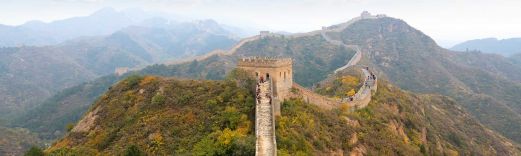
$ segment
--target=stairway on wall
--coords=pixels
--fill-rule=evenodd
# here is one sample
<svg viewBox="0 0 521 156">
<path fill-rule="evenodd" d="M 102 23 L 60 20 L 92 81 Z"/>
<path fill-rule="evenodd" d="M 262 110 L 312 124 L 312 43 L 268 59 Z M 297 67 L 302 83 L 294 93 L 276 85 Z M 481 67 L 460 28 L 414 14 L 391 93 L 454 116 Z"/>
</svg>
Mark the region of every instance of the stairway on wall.
<svg viewBox="0 0 521 156">
<path fill-rule="evenodd" d="M 262 83 L 258 87 L 260 91 L 258 95 L 260 98 L 260 100 L 256 100 L 256 156 L 275 156 L 276 154 L 275 131 L 275 127 L 273 110 L 272 103 L 270 103 L 270 96 L 272 99 L 271 84 L 270 80 Z"/>
</svg>

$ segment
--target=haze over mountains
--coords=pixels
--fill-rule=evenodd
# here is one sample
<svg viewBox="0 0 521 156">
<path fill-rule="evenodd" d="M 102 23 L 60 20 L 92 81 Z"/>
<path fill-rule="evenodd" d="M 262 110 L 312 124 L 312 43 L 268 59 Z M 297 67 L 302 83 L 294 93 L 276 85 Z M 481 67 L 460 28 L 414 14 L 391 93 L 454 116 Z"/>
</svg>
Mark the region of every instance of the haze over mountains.
<svg viewBox="0 0 521 156">
<path fill-rule="evenodd" d="M 29 44 L 44 45 L 0 48 L 0 120 L 0 131 L 13 137 L 0 141 L 0 153 L 19 154 L 33 144 L 50 143 L 58 139 L 47 152 L 82 153 L 92 155 L 99 153 L 110 154 L 122 153 L 130 141 L 147 154 L 230 154 L 247 155 L 252 153 L 254 128 L 251 123 L 253 94 L 247 86 L 239 86 L 232 74 L 239 58 L 250 56 L 277 56 L 293 58 L 294 81 L 304 86 L 320 89 L 328 89 L 327 79 L 349 73 L 334 75 L 333 71 L 345 65 L 357 52 L 350 47 L 356 46 L 363 51 L 361 65 L 370 67 L 379 77 L 379 90 L 367 108 L 350 113 L 337 110 L 327 111 L 298 99 L 286 100 L 281 116 L 276 119 L 280 154 L 312 154 L 328 153 L 382 155 L 391 153 L 409 155 L 519 155 L 521 146 L 521 54 L 515 54 L 510 57 L 476 52 L 457 52 L 441 48 L 428 36 L 399 19 L 387 17 L 359 20 L 346 27 L 342 24 L 329 27 L 339 31 L 319 31 L 297 35 L 276 35 L 259 36 L 236 46 L 230 53 L 221 53 L 182 63 L 167 65 L 159 63 L 182 58 L 192 58 L 219 49 L 227 50 L 239 41 L 235 32 L 211 20 L 188 22 L 178 22 L 145 14 L 129 16 L 106 8 L 88 17 L 70 19 L 45 25 L 84 29 L 73 22 L 83 25 L 100 25 L 96 19 L 119 18 L 122 24 L 113 24 L 105 30 L 94 29 L 89 33 L 64 31 L 55 38 L 23 37 L 5 45 Z M 120 76 L 112 74 L 116 67 L 129 67 L 137 70 Z M 28 23 L 24 28 L 45 32 L 48 26 L 36 23 Z M 182 80 L 143 75 L 172 76 L 195 80 Z M 87 120 L 96 115 L 90 123 L 81 123 L 71 127 L 81 119 Z M 153 99 L 158 95 L 166 96 L 161 102 Z"/>
<path fill-rule="evenodd" d="M 102 36 L 111 34 L 124 28 L 130 26 L 149 26 L 157 24 L 147 20 L 155 18 L 160 18 L 170 21 L 168 22 L 178 23 L 182 21 L 187 21 L 184 19 L 175 19 L 179 16 L 170 15 L 159 12 L 148 12 L 138 9 L 127 9 L 119 11 L 108 7 L 109 8 L 104 8 L 90 15 L 82 17 L 75 17 L 46 23 L 39 21 L 30 21 L 22 25 L 16 26 L 0 25 L 0 47 L 27 46 L 35 45 L 34 46 L 50 45 L 60 43 L 64 41 L 80 37 L 97 36 Z M 236 37 L 247 35 L 252 33 L 247 30 L 245 30 L 229 26 L 221 25 L 221 29 L 225 29 L 228 31 L 233 32 L 233 34 L 226 34 Z"/>
<path fill-rule="evenodd" d="M 283 143 L 279 146 L 291 155 L 299 152 L 316 153 L 336 151 L 355 151 L 363 149 L 370 149 L 364 153 L 381 154 L 388 150 L 399 153 L 419 154 L 423 151 L 432 155 L 456 153 L 464 154 L 516 155 L 519 151 L 519 117 L 518 97 L 521 89 L 519 82 L 520 68 L 511 61 L 501 56 L 478 53 L 457 53 L 438 47 L 430 37 L 411 27 L 404 21 L 392 18 L 361 20 L 338 32 L 330 32 L 325 35 L 349 45 L 358 45 L 364 52 L 362 63 L 374 68 L 382 80 L 387 80 L 407 90 L 425 94 L 414 94 L 404 93 L 388 85 L 382 85 L 384 91 L 375 96 L 376 101 L 366 110 L 355 113 L 361 116 L 346 116 L 351 120 L 363 123 L 361 129 L 349 126 L 341 132 L 370 134 L 349 146 L 327 146 L 323 144 L 339 145 L 334 138 L 313 140 L 315 135 L 326 137 L 338 136 L 330 133 L 337 131 L 314 127 L 325 131 L 316 133 L 303 123 L 292 125 L 285 129 L 276 130 L 280 135 L 292 138 L 302 138 L 297 143 L 314 140 L 311 146 L 297 146 L 300 148 L 290 148 Z M 344 64 L 352 54 L 342 46 L 330 43 L 319 32 L 295 37 L 274 35 L 245 43 L 232 54 L 226 55 L 216 55 L 203 60 L 174 65 L 157 65 L 146 68 L 136 73 L 144 75 L 177 76 L 193 78 L 216 79 L 224 79 L 225 75 L 235 67 L 236 60 L 241 57 L 254 55 L 291 57 L 295 59 L 294 71 L 296 83 L 310 86 L 323 80 L 333 71 Z M 90 112 L 94 115 L 129 117 L 129 121 L 138 121 L 131 124 L 122 124 L 108 125 L 109 121 L 100 119 L 93 122 L 106 128 L 94 129 L 90 128 L 85 131 L 71 133 L 56 145 L 52 150 L 82 147 L 101 147 L 91 143 L 95 137 L 87 134 L 101 134 L 118 132 L 124 134 L 115 137 L 110 144 L 93 150 L 103 153 L 117 153 L 125 140 L 142 139 L 146 136 L 139 133 L 132 133 L 127 126 L 139 126 L 141 117 L 149 117 L 128 113 L 110 113 L 102 107 L 112 108 L 118 105 L 108 102 L 98 102 Z M 93 101 L 80 95 L 87 93 L 101 93 L 82 86 L 67 96 L 62 96 L 47 105 L 57 105 L 71 107 L 76 104 L 65 102 L 70 100 Z M 286 117 L 297 121 L 304 116 L 308 119 L 316 119 L 313 115 L 301 113 L 313 110 L 320 114 L 321 110 L 298 105 L 299 101 L 287 104 Z M 122 100 L 121 93 L 126 91 L 129 79 L 119 83 L 106 95 L 102 96 L 104 101 L 111 101 L 111 97 Z M 199 150 L 177 145 L 181 151 L 166 147 L 158 147 L 156 151 L 146 151 L 151 153 L 156 152 L 196 152 Z M 159 109 L 145 102 L 134 105 L 128 105 L 128 109 L 146 108 L 153 112 Z M 428 128 L 425 135 L 427 141 L 415 144 L 404 140 L 421 138 L 422 128 Z M 317 118 L 316 126 L 336 121 L 339 116 L 333 115 L 321 120 Z M 186 108 L 174 98 L 167 104 L 168 109 Z M 161 134 L 170 134 L 169 129 L 159 128 L 155 132 Z M 405 118 L 393 120 L 392 109 Z M 211 133 L 207 131 L 200 133 L 210 138 L 220 132 Z M 107 84 L 105 78 L 93 82 L 93 84 Z M 136 142 L 138 146 L 144 148 L 150 145 L 145 142 Z M 155 120 L 152 127 L 160 126 L 163 121 Z M 164 135 L 166 140 L 173 139 L 177 135 Z M 372 139 L 390 135 L 378 142 Z M 139 99 L 149 97 L 145 95 L 134 95 Z M 234 146 L 228 148 L 241 147 L 250 147 L 242 144 Z M 308 132 L 314 136 L 307 136 L 299 131 Z M 98 108 L 104 113 L 91 112 Z M 134 88 L 128 92 L 136 93 L 138 89 Z M 398 104 L 397 108 L 389 108 L 394 104 Z M 34 117 L 29 121 L 37 121 L 38 117 Z M 145 85 L 138 88 L 151 88 Z M 59 119 L 69 118 L 62 115 Z M 159 79 L 160 84 L 167 83 Z M 299 117 L 292 118 L 293 113 Z M 33 122 L 33 126 L 40 122 Z M 342 140 L 353 139 L 348 137 Z"/>
<path fill-rule="evenodd" d="M 521 38 L 516 38 L 502 39 L 498 40 L 497 38 L 487 38 L 483 39 L 479 39 L 466 41 L 462 43 L 456 45 L 449 49 L 459 51 L 480 51 L 486 53 L 492 53 L 499 54 L 505 56 L 510 56 L 512 55 L 521 53 Z"/>
<path fill-rule="evenodd" d="M 446 95 L 448 97 L 437 97 L 440 95 L 420 95 L 422 100 L 416 99 L 411 101 L 433 100 L 437 102 L 426 102 L 425 108 L 434 111 L 431 115 L 421 115 L 402 120 L 396 124 L 408 124 L 418 118 L 436 118 L 421 123 L 442 123 L 461 122 L 462 118 L 456 116 L 473 116 L 465 119 L 467 123 L 482 124 L 487 127 L 476 126 L 473 130 L 455 125 L 443 128 L 434 124 L 426 134 L 432 142 L 425 143 L 430 152 L 455 152 L 463 154 L 483 150 L 476 147 L 487 147 L 486 142 L 496 142 L 495 152 L 518 152 L 520 135 L 515 129 L 519 129 L 520 106 L 517 98 L 521 92 L 521 85 L 519 84 L 521 67 L 516 65 L 515 61 L 501 56 L 478 53 L 457 53 L 441 48 L 429 37 L 408 25 L 404 21 L 392 18 L 360 20 L 339 32 L 330 32 L 325 35 L 349 45 L 358 45 L 365 52 L 362 62 L 375 69 L 379 76 L 402 88 L 419 93 Z M 299 37 L 273 36 L 248 42 L 239 47 L 235 53 L 227 55 L 216 55 L 202 60 L 173 65 L 153 65 L 135 73 L 145 75 L 175 76 L 201 79 L 224 79 L 225 75 L 235 67 L 236 60 L 241 57 L 254 55 L 267 56 L 283 56 L 295 58 L 295 81 L 306 86 L 311 86 L 327 78 L 330 73 L 347 62 L 354 52 L 339 45 L 331 44 L 320 34 Z M 14 125 L 25 127 L 35 131 L 40 131 L 44 137 L 51 138 L 57 137 L 53 133 L 68 123 L 78 119 L 78 115 L 85 111 L 96 98 L 103 94 L 104 90 L 120 78 L 108 76 L 89 83 L 72 88 L 56 95 L 20 119 L 15 120 Z M 357 118 L 358 121 L 369 127 L 374 128 L 368 131 L 376 131 L 377 127 L 372 127 L 370 123 L 375 121 Z M 367 139 L 356 148 L 371 148 L 372 140 Z M 412 149 L 420 150 L 419 146 L 404 146 L 402 150 L 414 153 Z M 60 144 L 57 148 L 83 146 L 88 144 Z M 405 130 L 408 134 L 421 133 L 421 127 Z M 115 152 L 112 146 L 108 145 L 99 151 L 103 152 Z M 488 136 L 489 141 L 472 140 L 476 136 Z M 382 99 L 381 103 L 374 103 L 370 110 L 375 110 L 387 100 Z M 400 98 L 416 95 L 397 95 L 388 93 L 390 97 Z M 407 112 L 402 108 L 413 107 L 406 101 L 400 110 Z M 398 135 L 398 138 L 411 138 L 415 135 Z M 124 135 L 116 138 L 126 139 L 137 136 Z M 447 143 L 441 149 L 434 146 L 443 142 Z M 65 140 L 74 142 L 79 141 L 69 136 Z M 117 143 L 124 140 L 115 139 L 114 146 L 122 146 Z M 72 113 L 56 108 L 69 108 Z M 118 129 L 116 126 L 101 131 Z M 374 150 L 384 145 L 381 141 Z M 395 122 L 382 117 L 385 122 Z M 457 108 L 459 113 L 450 111 Z M 445 112 L 445 117 L 437 116 Z M 347 150 L 355 150 L 351 145 Z M 159 133 L 170 133 L 164 130 Z M 374 136 L 387 135 L 383 133 Z M 329 120 L 336 120 L 334 116 Z M 441 130 L 447 128 L 451 131 Z M 403 146 L 399 143 L 395 146 Z"/>
<path fill-rule="evenodd" d="M 98 77 L 112 73 L 117 67 L 140 68 L 150 64 L 200 55 L 216 49 L 227 49 L 237 41 L 234 33 L 227 30 L 214 21 L 210 20 L 188 22 L 177 22 L 157 17 L 152 17 L 145 19 L 146 14 L 138 14 L 134 16 L 127 16 L 128 12 L 117 12 L 111 9 L 105 9 L 86 17 L 68 19 L 41 26 L 41 30 L 46 29 L 58 31 L 50 34 L 57 34 L 71 32 L 77 33 L 63 36 L 59 40 L 80 36 L 84 33 L 92 37 L 81 37 L 66 41 L 55 45 L 10 47 L 0 48 L 0 91 L 0 112 L 3 119 L 32 107 L 37 103 L 58 91 Z M 103 25 L 104 29 L 93 28 L 92 25 Z M 20 42 L 31 44 L 30 40 L 20 40 Z M 51 44 L 55 40 L 43 39 Z M 99 36 L 91 36 L 105 33 L 109 35 Z M 27 35 L 16 34 L 20 37 L 27 37 Z M 43 35 L 50 38 L 56 35 Z M 86 29 L 96 30 L 96 33 Z M 112 22 L 120 24 L 115 26 Z"/>
</svg>

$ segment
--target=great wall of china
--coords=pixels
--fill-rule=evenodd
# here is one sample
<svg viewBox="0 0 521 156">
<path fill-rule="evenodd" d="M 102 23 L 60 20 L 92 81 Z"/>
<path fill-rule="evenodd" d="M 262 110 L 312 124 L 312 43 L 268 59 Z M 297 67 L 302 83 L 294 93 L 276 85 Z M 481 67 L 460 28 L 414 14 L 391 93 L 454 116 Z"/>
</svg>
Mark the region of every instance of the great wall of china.
<svg viewBox="0 0 521 156">
<path fill-rule="evenodd" d="M 272 107 L 274 98 L 272 93 L 273 83 L 269 80 L 258 84 L 256 90 L 258 90 L 256 104 L 256 121 L 255 125 L 256 129 L 256 156 L 272 156 L 276 155 L 276 145 L 275 124 L 274 107 Z"/>
<path fill-rule="evenodd" d="M 242 61 L 242 67 L 251 71 L 257 78 L 265 76 L 268 78 L 271 74 L 271 78 L 259 83 L 256 90 L 258 90 L 256 104 L 256 117 L 255 121 L 256 145 L 256 156 L 273 156 L 277 155 L 277 151 L 275 129 L 275 116 L 280 115 L 280 105 L 284 99 L 298 97 L 306 101 L 306 102 L 327 110 L 338 108 L 343 105 L 347 105 L 350 111 L 354 111 L 365 107 L 371 102 L 371 97 L 377 90 L 377 80 L 367 68 L 362 68 L 364 79 L 362 85 L 355 94 L 352 99 L 336 99 L 320 95 L 312 91 L 293 82 L 291 64 L 281 63 L 284 65 L 277 65 L 277 59 L 267 58 L 250 58 L 247 63 L 245 58 Z M 362 49 L 356 45 L 346 45 L 344 42 L 330 38 L 327 34 L 329 32 L 340 32 L 359 20 L 366 19 L 373 19 L 387 17 L 384 15 L 379 15 L 373 16 L 364 11 L 360 17 L 353 18 L 347 22 L 328 27 L 324 27 L 320 30 L 304 33 L 300 33 L 288 35 L 282 35 L 271 33 L 268 31 L 263 31 L 258 35 L 243 39 L 229 50 L 215 50 L 204 55 L 192 57 L 175 61 L 167 62 L 164 64 L 177 64 L 189 62 L 195 60 L 200 61 L 215 55 L 233 55 L 242 46 L 246 43 L 267 37 L 282 36 L 289 38 L 295 38 L 307 36 L 321 35 L 328 43 L 352 49 L 356 51 L 355 55 L 349 60 L 347 64 L 335 70 L 335 74 L 349 67 L 357 66 L 363 56 Z M 255 59 L 259 59 L 264 65 L 252 63 Z M 122 70 L 118 68 L 117 73 L 121 74 Z M 271 60 L 273 66 L 267 65 Z M 241 69 L 241 60 L 238 65 Z M 260 67 L 265 69 L 259 71 Z"/>
<path fill-rule="evenodd" d="M 354 111 L 358 109 L 364 108 L 370 103 L 372 95 L 377 92 L 377 80 L 368 67 L 362 67 L 363 77 L 364 80 L 361 86 L 352 98 L 339 99 L 331 98 L 317 94 L 310 90 L 295 83 L 290 84 L 293 92 L 282 98 L 274 96 L 272 95 L 273 89 L 271 86 L 268 90 L 262 89 L 267 85 L 262 84 L 260 85 L 261 89 L 259 97 L 267 93 L 270 98 L 269 102 L 266 102 L 265 98 L 260 98 L 257 104 L 256 117 L 256 134 L 257 138 L 256 147 L 256 155 L 266 155 L 271 156 L 276 155 L 276 146 L 274 118 L 275 114 L 274 112 L 277 108 L 273 107 L 280 107 L 280 103 L 284 98 L 295 97 L 301 98 L 310 104 L 313 104 L 324 109 L 329 110 L 341 107 L 343 105 L 347 105 L 349 111 Z M 355 45 L 347 45 L 341 41 L 331 39 L 327 34 L 327 32 L 338 32 L 345 29 L 352 24 L 362 19 L 371 19 L 385 17 L 385 15 L 372 16 L 367 12 L 363 12 L 361 16 L 353 19 L 345 23 L 320 30 L 304 34 L 299 34 L 288 36 L 291 37 L 299 37 L 319 34 L 329 43 L 350 48 L 356 51 L 355 55 L 349 60 L 347 64 L 339 68 L 334 71 L 335 74 L 349 67 L 354 67 L 359 63 L 363 56 L 362 49 Z M 270 36 L 270 32 L 261 32 L 260 38 Z M 272 99 L 276 100 L 278 104 L 273 104 Z M 268 81 L 269 85 L 273 85 L 271 80 Z M 257 77 L 259 73 L 255 72 Z"/>
</svg>

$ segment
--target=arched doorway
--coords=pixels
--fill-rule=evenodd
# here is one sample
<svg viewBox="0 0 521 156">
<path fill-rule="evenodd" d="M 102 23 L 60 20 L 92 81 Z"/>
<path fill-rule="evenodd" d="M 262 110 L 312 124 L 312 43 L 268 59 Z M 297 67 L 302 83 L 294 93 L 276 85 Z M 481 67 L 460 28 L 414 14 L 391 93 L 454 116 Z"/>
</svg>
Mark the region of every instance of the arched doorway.
<svg viewBox="0 0 521 156">
<path fill-rule="evenodd" d="M 269 80 L 270 78 L 270 77 L 269 73 L 266 73 L 266 80 Z"/>
</svg>

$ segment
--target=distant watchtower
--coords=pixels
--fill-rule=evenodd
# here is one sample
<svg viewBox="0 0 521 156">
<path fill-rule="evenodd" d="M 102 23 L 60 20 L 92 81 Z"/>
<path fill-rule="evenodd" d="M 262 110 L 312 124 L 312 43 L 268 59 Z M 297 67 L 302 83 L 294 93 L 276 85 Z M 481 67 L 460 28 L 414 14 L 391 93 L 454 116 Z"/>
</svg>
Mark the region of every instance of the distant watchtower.
<svg viewBox="0 0 521 156">
<path fill-rule="evenodd" d="M 292 59 L 288 58 L 283 58 L 261 57 L 250 57 L 246 58 L 243 58 L 238 61 L 238 68 L 243 69 L 258 79 L 262 78 L 271 80 L 273 84 L 273 92 L 275 108 L 275 114 L 280 115 L 280 103 L 285 99 L 289 97 L 293 82 L 292 71 Z"/>
<path fill-rule="evenodd" d="M 360 17 L 363 19 L 366 19 L 371 17 L 372 16 L 368 11 L 364 11 L 362 12 Z"/>
</svg>

